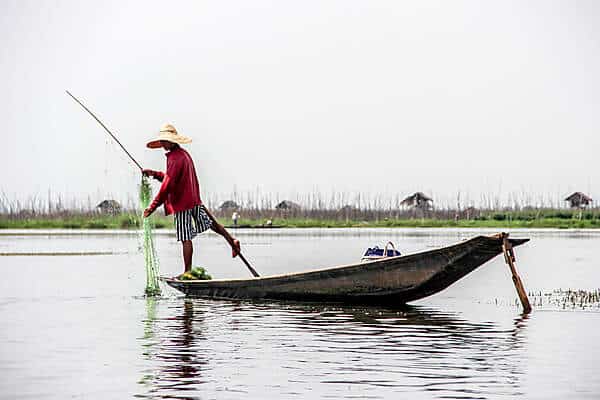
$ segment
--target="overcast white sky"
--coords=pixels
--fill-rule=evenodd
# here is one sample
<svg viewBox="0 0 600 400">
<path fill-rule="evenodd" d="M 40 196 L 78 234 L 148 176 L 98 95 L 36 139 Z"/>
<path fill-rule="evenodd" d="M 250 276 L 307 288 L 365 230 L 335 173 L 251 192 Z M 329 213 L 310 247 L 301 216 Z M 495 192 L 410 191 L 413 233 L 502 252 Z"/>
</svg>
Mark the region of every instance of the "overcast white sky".
<svg viewBox="0 0 600 400">
<path fill-rule="evenodd" d="M 599 138 L 600 82 L 600 5 L 594 1 L 219 1 L 202 2 L 0 1 L 0 67 L 3 152 L 0 162 L 3 178 L 0 189 L 9 196 L 25 197 L 52 191 L 68 197 L 122 197 L 134 192 L 139 178 L 133 166 L 96 123 L 63 92 L 67 89 L 84 101 L 113 131 L 144 167 L 164 169 L 163 151 L 145 149 L 145 143 L 164 122 L 173 122 L 180 132 L 195 139 L 187 148 L 195 159 L 204 197 L 238 190 L 280 193 L 284 196 L 305 192 L 363 192 L 406 195 L 419 189 L 442 201 L 452 201 L 458 193 L 477 202 L 482 195 L 516 193 L 557 198 L 578 189 L 600 198 Z"/>
</svg>

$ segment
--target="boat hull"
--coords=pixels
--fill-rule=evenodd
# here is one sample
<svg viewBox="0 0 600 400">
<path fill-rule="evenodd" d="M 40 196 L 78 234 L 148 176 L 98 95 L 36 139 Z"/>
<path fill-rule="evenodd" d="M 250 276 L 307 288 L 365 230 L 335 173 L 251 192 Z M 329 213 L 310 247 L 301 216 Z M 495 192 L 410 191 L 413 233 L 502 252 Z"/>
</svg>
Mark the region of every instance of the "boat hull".
<svg viewBox="0 0 600 400">
<path fill-rule="evenodd" d="M 441 291 L 502 252 L 502 236 L 479 236 L 454 245 L 438 249 L 407 255 L 337 267 L 283 275 L 245 279 L 197 281 L 183 281 L 173 278 L 161 278 L 169 285 L 191 297 L 238 299 L 264 299 L 354 303 L 401 304 L 420 299 Z M 509 239 L 513 246 L 518 246 L 530 239 Z"/>
</svg>

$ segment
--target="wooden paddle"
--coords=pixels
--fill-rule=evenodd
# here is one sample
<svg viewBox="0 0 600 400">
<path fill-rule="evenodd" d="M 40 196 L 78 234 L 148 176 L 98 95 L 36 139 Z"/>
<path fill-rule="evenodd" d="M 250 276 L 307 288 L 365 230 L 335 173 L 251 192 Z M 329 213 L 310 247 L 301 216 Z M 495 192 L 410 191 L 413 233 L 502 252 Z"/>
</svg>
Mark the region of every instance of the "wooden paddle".
<svg viewBox="0 0 600 400">
<path fill-rule="evenodd" d="M 255 270 L 248 262 L 242 254 L 241 251 L 238 255 L 255 278 L 260 276 Z"/>
<path fill-rule="evenodd" d="M 209 217 L 212 221 L 214 226 L 218 233 L 222 233 L 223 235 L 233 239 L 233 238 L 225 228 L 217 220 L 207 208 L 203 207 Z M 238 254 L 239 257 L 243 262 L 254 277 L 260 277 L 256 270 L 251 266 L 240 251 Z"/>
</svg>

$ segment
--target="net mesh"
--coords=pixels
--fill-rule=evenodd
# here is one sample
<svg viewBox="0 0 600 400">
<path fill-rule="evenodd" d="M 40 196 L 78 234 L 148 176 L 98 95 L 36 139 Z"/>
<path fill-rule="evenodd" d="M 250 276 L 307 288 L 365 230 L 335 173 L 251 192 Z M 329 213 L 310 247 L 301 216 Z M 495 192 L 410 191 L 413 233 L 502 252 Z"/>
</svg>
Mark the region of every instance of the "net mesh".
<svg viewBox="0 0 600 400">
<path fill-rule="evenodd" d="M 161 294 L 159 283 L 159 262 L 157 257 L 153 239 L 151 217 L 145 218 L 141 217 L 142 222 L 141 239 L 146 271 L 146 285 L 145 292 L 147 296 L 157 296 Z M 148 207 L 152 199 L 152 190 L 148 178 L 143 175 L 140 187 L 140 203 L 142 212 Z"/>
</svg>

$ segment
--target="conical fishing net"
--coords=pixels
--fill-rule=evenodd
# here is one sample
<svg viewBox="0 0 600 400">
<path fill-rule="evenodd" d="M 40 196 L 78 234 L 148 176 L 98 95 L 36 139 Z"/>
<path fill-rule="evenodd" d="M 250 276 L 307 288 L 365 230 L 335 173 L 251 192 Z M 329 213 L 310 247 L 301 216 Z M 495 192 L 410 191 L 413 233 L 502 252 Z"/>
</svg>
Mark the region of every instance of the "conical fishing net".
<svg viewBox="0 0 600 400">
<path fill-rule="evenodd" d="M 142 229 L 141 234 L 142 248 L 144 256 L 146 273 L 146 286 L 145 291 L 146 295 L 150 296 L 161 295 L 161 292 L 159 284 L 159 263 L 154 246 L 151 217 L 145 218 L 144 219 L 142 214 Z M 152 190 L 147 177 L 143 175 L 140 187 L 140 203 L 142 212 L 148 207 L 152 199 Z"/>
</svg>

